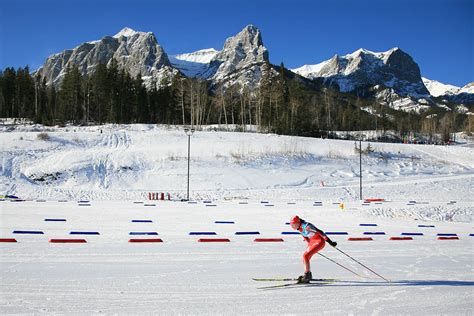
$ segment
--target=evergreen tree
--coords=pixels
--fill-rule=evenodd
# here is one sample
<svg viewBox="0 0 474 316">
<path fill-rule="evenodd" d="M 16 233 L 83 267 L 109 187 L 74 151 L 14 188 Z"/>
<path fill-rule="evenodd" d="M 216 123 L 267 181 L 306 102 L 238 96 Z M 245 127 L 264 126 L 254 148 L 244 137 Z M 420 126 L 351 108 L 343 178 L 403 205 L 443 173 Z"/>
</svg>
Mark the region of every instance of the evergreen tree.
<svg viewBox="0 0 474 316">
<path fill-rule="evenodd" d="M 3 74 L 3 89 L 4 107 L 2 117 L 7 117 L 14 118 L 18 117 L 18 109 L 16 93 L 17 89 L 16 90 L 17 81 L 16 76 L 17 78 L 16 71 L 12 68 L 6 68 Z"/>
<path fill-rule="evenodd" d="M 44 124 L 51 124 L 51 118 L 49 110 L 49 105 L 47 93 L 47 87 L 45 78 L 41 78 L 40 74 L 37 74 L 35 78 L 35 109 L 34 120 L 39 123 Z"/>
<path fill-rule="evenodd" d="M 0 70 L 0 117 L 6 117 L 6 106 L 4 94 L 4 89 L 5 89 L 4 85 L 5 85 L 3 72 L 4 71 Z"/>
<path fill-rule="evenodd" d="M 279 74 L 277 78 L 276 83 L 274 86 L 275 114 L 276 116 L 273 120 L 273 124 L 272 124 L 278 133 L 285 133 L 285 134 L 289 132 L 289 106 L 290 94 L 288 85 L 287 80 L 287 72 L 282 62 L 279 69 Z"/>
<path fill-rule="evenodd" d="M 34 109 L 35 101 L 35 86 L 34 81 L 30 74 L 29 67 L 27 66 L 24 68 L 19 68 L 17 71 L 17 96 L 19 108 L 19 117 L 26 118 L 34 120 L 35 116 L 35 107 Z"/>
<path fill-rule="evenodd" d="M 107 106 L 109 102 L 111 88 L 110 83 L 108 79 L 107 66 L 104 64 L 99 64 L 91 78 L 91 91 L 92 95 L 90 109 L 90 114 L 93 120 L 101 124 L 106 121 L 107 110 Z"/>
<path fill-rule="evenodd" d="M 170 78 L 165 78 L 158 84 L 153 80 L 147 90 L 140 74 L 133 79 L 128 72 L 119 69 L 116 60 L 110 60 L 108 68 L 105 64 L 98 65 L 93 73 L 86 77 L 82 77 L 77 67 L 68 67 L 58 90 L 52 85 L 46 86 L 46 78 L 41 78 L 39 72 L 34 79 L 30 74 L 28 67 L 15 69 L 7 68 L 0 72 L 0 113 L 1 117 L 28 118 L 46 125 L 69 121 L 76 124 L 84 122 L 139 123 L 190 124 L 197 126 L 210 123 L 242 125 L 255 124 L 260 131 L 272 131 L 282 134 L 309 136 L 328 136 L 332 131 L 373 129 L 384 131 L 388 129 L 398 130 L 401 134 L 422 131 L 434 139 L 437 133 L 443 134 L 445 140 L 449 140 L 453 133 L 464 128 L 468 130 L 472 119 L 455 111 L 457 104 L 446 103 L 454 111 L 448 112 L 441 108 L 432 108 L 422 114 L 397 111 L 381 103 L 374 98 L 369 87 L 363 87 L 352 93 L 342 93 L 326 85 L 321 81 L 304 79 L 287 70 L 282 62 L 278 68 L 266 63 L 261 66 L 262 71 L 258 88 L 252 91 L 248 86 L 231 85 L 227 82 L 209 88 L 209 82 L 184 77 L 179 74 Z"/>
<path fill-rule="evenodd" d="M 55 124 L 57 121 L 57 94 L 56 89 L 53 84 L 46 88 L 47 108 L 48 106 L 47 112 L 48 120 L 47 124 Z M 44 79 L 44 83 L 46 84 L 46 82 Z"/>
<path fill-rule="evenodd" d="M 117 62 L 114 58 L 112 58 L 107 68 L 107 79 L 110 93 L 107 104 L 107 121 L 111 123 L 115 123 L 120 122 L 120 113 L 121 115 L 120 106 L 120 75 Z"/>
<path fill-rule="evenodd" d="M 61 88 L 59 92 L 59 101 L 57 115 L 57 119 L 62 122 L 70 121 L 73 123 L 79 123 L 83 117 L 83 110 L 82 106 L 83 102 L 82 83 L 82 76 L 79 71 L 77 67 L 68 67 L 62 83 Z"/>
<path fill-rule="evenodd" d="M 134 97 L 135 101 L 134 102 L 136 106 L 137 111 L 136 116 L 138 123 L 146 123 L 150 122 L 150 113 L 148 101 L 148 96 L 146 88 L 143 83 L 143 81 L 140 74 L 138 74 L 133 83 L 134 89 Z"/>
</svg>

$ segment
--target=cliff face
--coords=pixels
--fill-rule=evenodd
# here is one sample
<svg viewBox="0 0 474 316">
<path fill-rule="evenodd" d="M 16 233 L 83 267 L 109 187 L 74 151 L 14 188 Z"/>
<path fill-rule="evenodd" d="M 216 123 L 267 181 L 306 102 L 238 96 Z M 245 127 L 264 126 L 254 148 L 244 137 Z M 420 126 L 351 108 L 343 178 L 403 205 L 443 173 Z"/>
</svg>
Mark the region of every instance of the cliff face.
<svg viewBox="0 0 474 316">
<path fill-rule="evenodd" d="M 268 51 L 264 46 L 260 30 L 256 26 L 249 25 L 236 35 L 227 39 L 225 42 L 222 50 L 218 51 L 211 49 L 203 50 L 192 53 L 173 56 L 171 60 L 173 65 L 189 76 L 212 81 L 212 85 L 222 84 L 226 86 L 235 85 L 245 86 L 251 88 L 257 87 L 260 81 L 262 71 L 261 66 L 265 63 L 269 63 Z M 207 56 L 212 58 L 202 58 Z"/>
<path fill-rule="evenodd" d="M 99 40 L 90 42 L 84 43 L 71 50 L 66 50 L 60 53 L 50 56 L 42 67 L 38 71 L 42 77 L 46 78 L 48 84 L 59 85 L 68 67 L 78 67 L 81 74 L 85 75 L 93 73 L 99 64 L 104 64 L 108 65 L 112 59 L 115 59 L 119 68 L 127 71 L 134 77 L 140 74 L 145 79 L 145 83 L 149 84 L 154 80 L 159 83 L 164 76 L 171 76 L 177 73 L 177 70 L 172 68 L 168 57 L 163 48 L 159 45 L 155 36 L 153 33 L 137 32 L 126 28 L 113 36 L 107 36 Z"/>
</svg>

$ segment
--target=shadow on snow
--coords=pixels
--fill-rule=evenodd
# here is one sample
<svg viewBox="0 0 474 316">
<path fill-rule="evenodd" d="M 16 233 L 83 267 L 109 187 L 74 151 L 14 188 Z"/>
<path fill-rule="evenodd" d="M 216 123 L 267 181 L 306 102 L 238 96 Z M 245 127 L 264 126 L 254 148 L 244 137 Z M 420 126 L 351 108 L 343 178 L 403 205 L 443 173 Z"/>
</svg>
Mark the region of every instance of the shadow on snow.
<svg viewBox="0 0 474 316">
<path fill-rule="evenodd" d="M 272 288 L 268 287 L 268 289 L 280 289 L 284 288 L 289 289 L 304 287 L 370 287 L 376 286 L 383 287 L 406 286 L 474 286 L 474 281 L 467 281 L 445 280 L 402 280 L 387 282 L 363 281 L 352 281 L 338 280 L 328 284 L 315 283 L 307 284 L 288 284 L 288 286 L 282 287 L 276 287 Z"/>
</svg>

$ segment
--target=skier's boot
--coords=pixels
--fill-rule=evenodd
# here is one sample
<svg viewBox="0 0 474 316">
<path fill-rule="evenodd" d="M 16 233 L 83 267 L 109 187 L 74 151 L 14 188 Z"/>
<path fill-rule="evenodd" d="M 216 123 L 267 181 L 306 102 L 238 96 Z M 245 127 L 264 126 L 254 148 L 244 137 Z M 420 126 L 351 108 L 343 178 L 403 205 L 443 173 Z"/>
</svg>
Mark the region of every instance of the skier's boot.
<svg viewBox="0 0 474 316">
<path fill-rule="evenodd" d="M 310 272 L 305 272 L 305 274 L 301 276 L 298 277 L 297 282 L 297 283 L 304 284 L 309 283 L 311 281 L 312 277 L 312 273 Z"/>
</svg>

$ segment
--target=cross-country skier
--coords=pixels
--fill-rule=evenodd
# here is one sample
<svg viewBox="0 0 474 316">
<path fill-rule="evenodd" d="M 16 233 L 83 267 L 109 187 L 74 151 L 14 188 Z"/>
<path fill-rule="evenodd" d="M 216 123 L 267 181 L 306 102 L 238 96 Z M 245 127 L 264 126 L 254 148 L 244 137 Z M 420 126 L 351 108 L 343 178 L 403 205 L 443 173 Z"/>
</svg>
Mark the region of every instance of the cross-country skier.
<svg viewBox="0 0 474 316">
<path fill-rule="evenodd" d="M 310 265 L 310 260 L 312 256 L 324 248 L 326 241 L 333 247 L 337 246 L 337 243 L 333 241 L 322 231 L 312 224 L 303 220 L 297 216 L 294 216 L 290 222 L 291 227 L 296 230 L 300 232 L 304 239 L 308 244 L 307 248 L 303 255 L 303 260 L 305 269 L 305 273 L 298 278 L 298 283 L 309 283 L 312 278 L 312 275 Z"/>
</svg>

